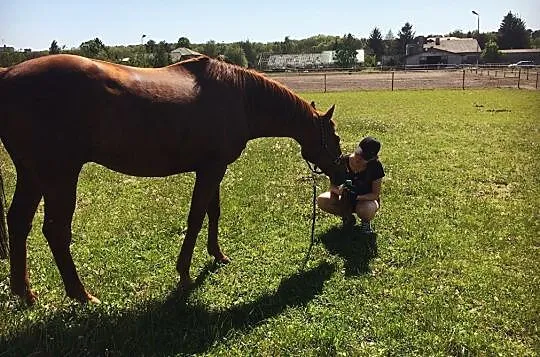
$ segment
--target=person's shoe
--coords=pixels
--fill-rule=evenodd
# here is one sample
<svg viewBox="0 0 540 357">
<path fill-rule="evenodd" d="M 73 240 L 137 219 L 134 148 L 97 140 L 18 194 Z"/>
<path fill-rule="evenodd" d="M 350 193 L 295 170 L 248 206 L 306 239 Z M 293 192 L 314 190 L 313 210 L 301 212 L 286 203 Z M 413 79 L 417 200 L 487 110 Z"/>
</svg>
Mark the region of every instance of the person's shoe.
<svg viewBox="0 0 540 357">
<path fill-rule="evenodd" d="M 355 225 L 356 223 L 356 219 L 353 214 L 351 214 L 342 217 L 342 221 L 343 227 L 351 227 Z"/>
<path fill-rule="evenodd" d="M 363 221 L 363 219 L 360 225 L 360 232 L 363 234 L 373 234 L 374 232 L 372 229 L 370 222 L 371 221 Z"/>
</svg>

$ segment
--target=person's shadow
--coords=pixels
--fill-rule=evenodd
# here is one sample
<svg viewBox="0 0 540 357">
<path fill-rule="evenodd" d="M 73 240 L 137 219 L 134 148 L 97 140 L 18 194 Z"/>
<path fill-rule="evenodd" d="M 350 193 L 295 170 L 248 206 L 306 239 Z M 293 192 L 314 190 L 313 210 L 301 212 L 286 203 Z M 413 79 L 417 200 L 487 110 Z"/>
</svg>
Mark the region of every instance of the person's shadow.
<svg viewBox="0 0 540 357">
<path fill-rule="evenodd" d="M 369 262 L 378 255 L 377 241 L 377 237 L 375 233 L 369 234 L 362 233 L 359 226 L 351 227 L 333 227 L 324 233 L 318 236 L 319 239 L 330 253 L 342 257 L 345 262 L 345 276 L 354 276 L 364 274 L 370 271 Z"/>
<path fill-rule="evenodd" d="M 226 336 L 236 332 L 245 333 L 268 320 L 282 313 L 285 309 L 305 306 L 318 295 L 322 293 L 324 282 L 329 280 L 336 267 L 325 262 L 307 271 L 301 271 L 283 280 L 277 289 L 251 301 L 236 304 L 222 309 L 205 305 L 190 298 L 190 293 L 173 291 L 165 300 L 157 300 L 144 303 L 127 310 L 117 310 L 111 306 L 88 308 L 74 305 L 73 309 L 55 313 L 31 326 L 8 336 L 0 337 L 0 355 L 37 355 L 42 356 L 77 355 L 189 355 L 203 353 L 220 342 Z M 213 268 L 208 265 L 196 281 L 195 290 L 202 284 Z"/>
</svg>

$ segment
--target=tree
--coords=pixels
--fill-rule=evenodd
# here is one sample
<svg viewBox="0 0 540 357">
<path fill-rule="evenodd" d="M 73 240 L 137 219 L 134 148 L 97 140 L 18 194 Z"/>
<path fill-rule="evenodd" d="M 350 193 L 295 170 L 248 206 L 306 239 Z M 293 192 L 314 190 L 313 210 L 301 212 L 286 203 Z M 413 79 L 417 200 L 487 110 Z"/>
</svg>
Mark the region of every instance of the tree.
<svg viewBox="0 0 540 357">
<path fill-rule="evenodd" d="M 208 40 L 203 46 L 201 50 L 202 53 L 210 57 L 215 58 L 219 55 L 218 49 L 215 41 L 213 40 Z"/>
<path fill-rule="evenodd" d="M 153 68 L 154 67 L 163 67 L 169 65 L 171 62 L 169 48 L 169 46 L 166 41 L 160 41 L 156 46 L 151 59 Z"/>
<path fill-rule="evenodd" d="M 500 49 L 510 49 L 529 48 L 530 46 L 529 39 L 530 37 L 526 30 L 525 22 L 518 17 L 509 12 L 503 19 L 501 23 L 500 27 L 498 31 L 498 44 Z"/>
<path fill-rule="evenodd" d="M 377 59 L 381 59 L 382 56 L 384 52 L 384 46 L 381 33 L 379 29 L 376 26 L 372 31 L 368 40 L 368 45 L 373 51 Z"/>
<path fill-rule="evenodd" d="M 184 37 L 180 37 L 177 42 L 177 47 L 191 48 L 191 44 L 188 38 Z"/>
<path fill-rule="evenodd" d="M 446 37 L 451 37 L 462 38 L 473 37 L 471 36 L 467 36 L 467 34 L 463 33 L 463 31 L 459 29 L 457 29 L 447 34 Z"/>
<path fill-rule="evenodd" d="M 341 41 L 337 43 L 335 57 L 336 63 L 339 67 L 346 68 L 352 67 L 356 62 L 356 53 L 357 55 L 355 44 L 355 38 L 349 33 L 348 35 L 344 36 Z"/>
<path fill-rule="evenodd" d="M 49 54 L 59 54 L 61 51 L 60 47 L 58 45 L 56 40 L 53 40 L 49 49 Z"/>
<path fill-rule="evenodd" d="M 156 50 L 157 45 L 155 41 L 153 40 L 149 40 L 145 45 L 145 51 L 148 53 L 154 53 Z"/>
<path fill-rule="evenodd" d="M 540 30 L 534 30 L 536 31 L 531 31 L 531 47 L 534 48 L 540 48 Z"/>
<path fill-rule="evenodd" d="M 364 66 L 367 67 L 376 67 L 377 65 L 377 61 L 375 56 L 373 55 L 367 55 L 366 57 L 365 55 Z"/>
<path fill-rule="evenodd" d="M 407 54 L 406 53 L 406 45 L 413 42 L 413 41 L 415 34 L 412 30 L 412 26 L 410 23 L 406 22 L 404 26 L 403 26 L 398 34 L 398 54 L 403 55 Z"/>
<path fill-rule="evenodd" d="M 385 47 L 384 53 L 389 56 L 397 55 L 398 54 L 397 47 L 397 42 L 395 37 L 392 31 L 390 30 L 389 30 L 384 39 L 384 49 Z"/>
<path fill-rule="evenodd" d="M 248 40 L 239 43 L 239 45 L 242 49 L 244 52 L 248 65 L 249 68 L 253 68 L 256 66 L 257 62 L 258 55 L 257 55 L 254 44 L 253 44 Z"/>
<path fill-rule="evenodd" d="M 295 53 L 294 48 L 295 46 L 293 42 L 289 37 L 290 36 L 286 36 L 284 39 L 284 40 L 281 45 L 282 53 L 286 54 Z"/>
<path fill-rule="evenodd" d="M 497 41 L 491 40 L 486 45 L 481 55 L 485 63 L 486 62 L 496 62 L 501 58 L 501 54 L 499 50 L 499 48 L 496 42 Z"/>
<path fill-rule="evenodd" d="M 95 38 L 95 39 L 84 42 L 80 45 L 80 51 L 81 55 L 90 58 L 95 58 L 104 60 L 108 59 L 108 49 L 99 38 Z"/>
<path fill-rule="evenodd" d="M 230 63 L 232 63 L 243 67 L 247 67 L 248 66 L 248 62 L 243 49 L 237 44 L 233 44 L 226 47 L 224 54 L 225 60 Z"/>
</svg>

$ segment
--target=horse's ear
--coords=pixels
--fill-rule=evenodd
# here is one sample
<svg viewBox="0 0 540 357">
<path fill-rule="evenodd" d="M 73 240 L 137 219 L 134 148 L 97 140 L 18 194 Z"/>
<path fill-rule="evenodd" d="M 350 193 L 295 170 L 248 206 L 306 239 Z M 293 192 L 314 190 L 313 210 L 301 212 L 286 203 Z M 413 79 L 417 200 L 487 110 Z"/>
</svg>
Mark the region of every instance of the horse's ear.
<svg viewBox="0 0 540 357">
<path fill-rule="evenodd" d="M 310 104 L 313 109 L 316 109 L 316 105 L 314 101 L 313 100 Z"/>
<path fill-rule="evenodd" d="M 328 120 L 330 120 L 332 117 L 334 112 L 335 106 L 335 104 L 324 114 L 324 118 Z"/>
</svg>

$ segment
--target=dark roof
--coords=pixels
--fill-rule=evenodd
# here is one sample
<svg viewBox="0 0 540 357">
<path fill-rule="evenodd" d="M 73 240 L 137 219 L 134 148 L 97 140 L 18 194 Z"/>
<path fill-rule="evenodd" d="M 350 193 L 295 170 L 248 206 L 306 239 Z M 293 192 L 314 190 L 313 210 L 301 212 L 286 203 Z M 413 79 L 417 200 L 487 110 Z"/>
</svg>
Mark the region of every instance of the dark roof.
<svg viewBox="0 0 540 357">
<path fill-rule="evenodd" d="M 178 53 L 182 56 L 200 56 L 201 54 L 188 48 L 180 47 L 170 52 L 173 53 Z"/>
<path fill-rule="evenodd" d="M 477 53 L 479 48 L 477 40 L 472 38 L 465 38 L 443 37 L 438 38 L 439 44 L 437 44 L 437 38 L 428 38 L 427 43 L 423 45 L 424 51 L 431 49 L 435 49 L 444 51 L 452 53 Z"/>
</svg>

